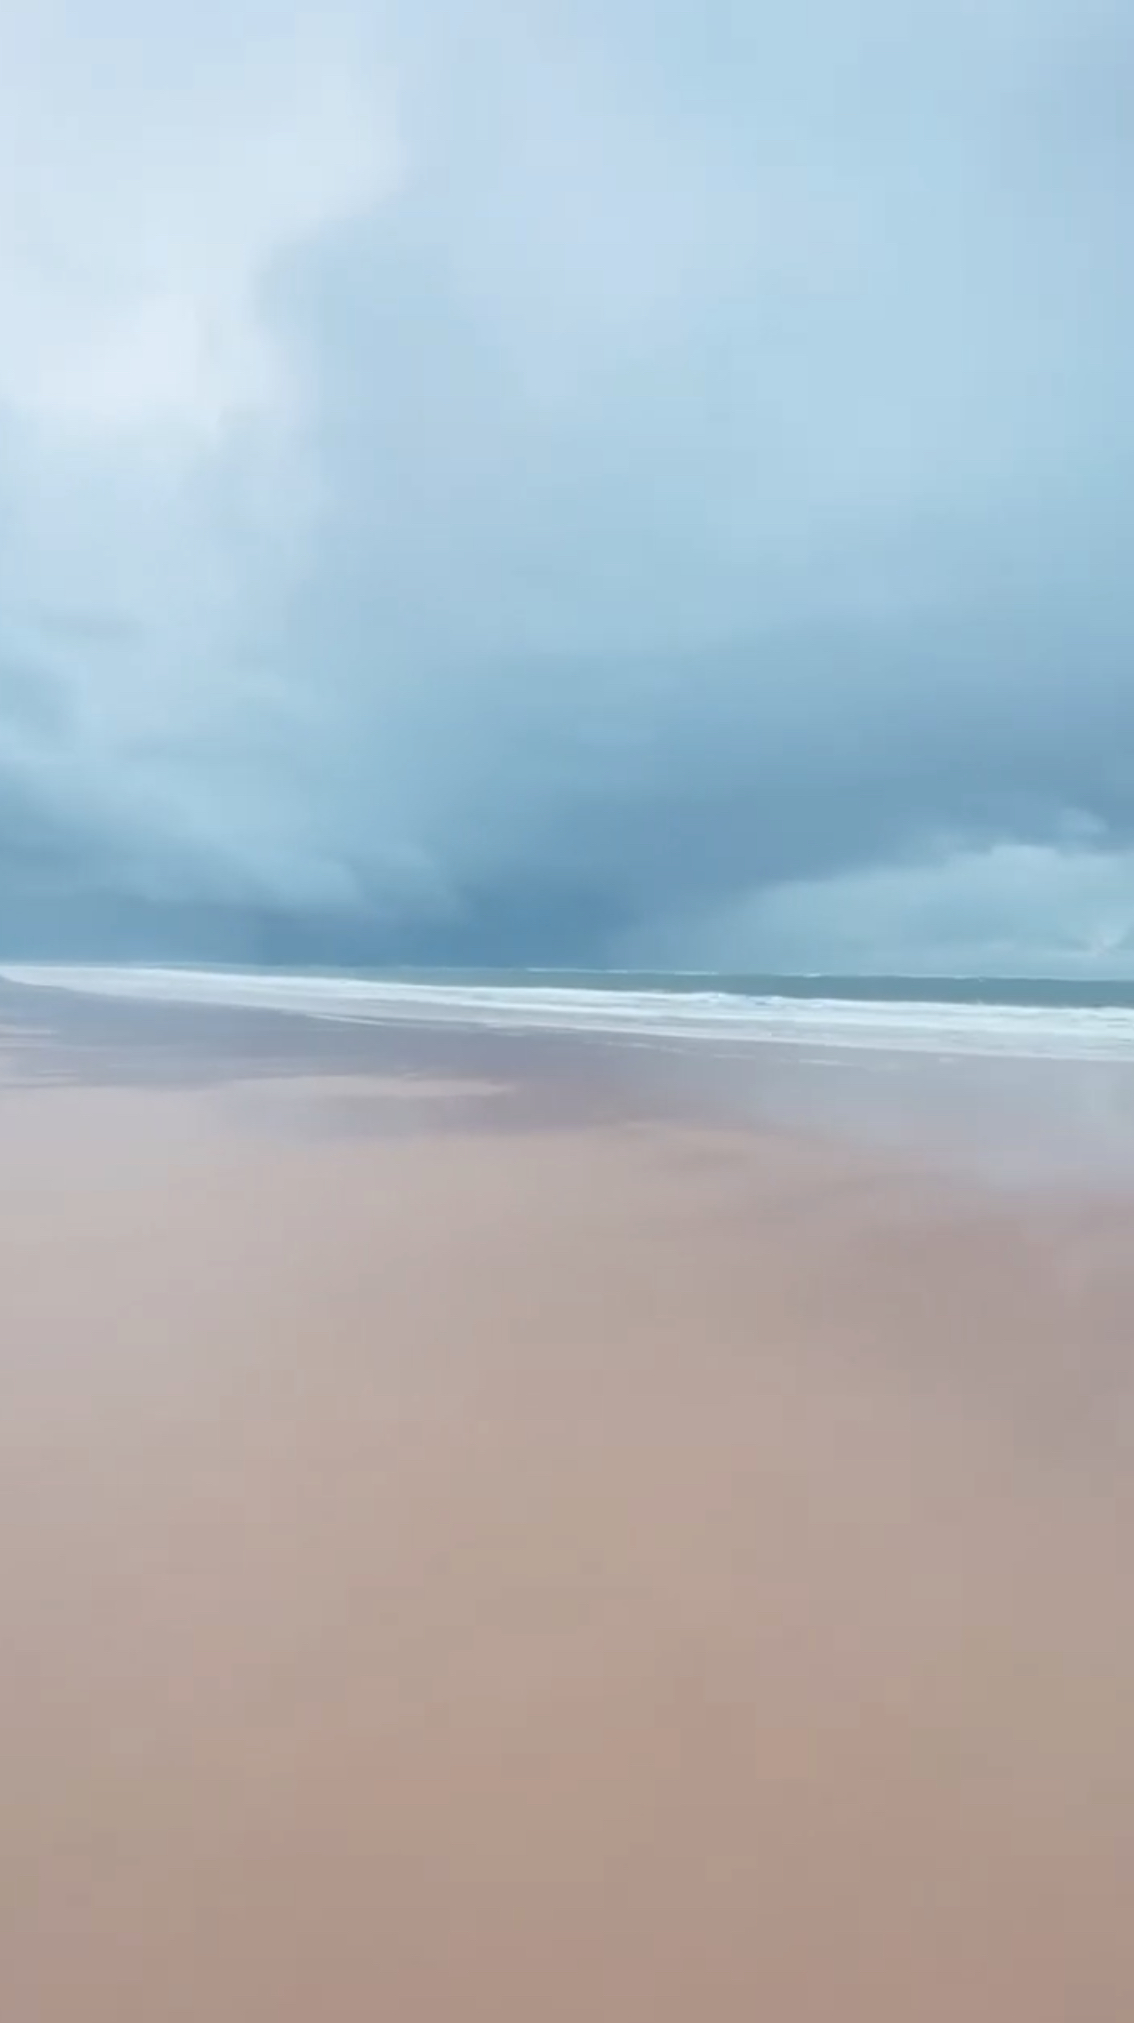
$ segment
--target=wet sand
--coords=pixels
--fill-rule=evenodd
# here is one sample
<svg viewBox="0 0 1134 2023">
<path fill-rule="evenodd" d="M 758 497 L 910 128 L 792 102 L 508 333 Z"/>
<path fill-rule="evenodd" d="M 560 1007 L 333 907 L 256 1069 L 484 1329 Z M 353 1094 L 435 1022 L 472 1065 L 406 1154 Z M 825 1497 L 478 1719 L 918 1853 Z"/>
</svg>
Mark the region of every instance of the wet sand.
<svg viewBox="0 0 1134 2023">
<path fill-rule="evenodd" d="M 50 1025 L 6 1001 L 0 1057 L 0 1738 L 0 1995 L 4 2015 L 35 2023 L 466 2023 L 752 2023 L 1116 2022 L 1134 2010 L 1134 1590 L 1128 1562 L 1134 1512 L 1134 1203 L 1121 1186 L 1021 1188 L 935 1160 L 773 1105 L 755 1120 L 728 1115 L 718 1086 L 608 1052 L 366 1037 L 286 1021 L 141 1018 L 72 1009 Z"/>
</svg>

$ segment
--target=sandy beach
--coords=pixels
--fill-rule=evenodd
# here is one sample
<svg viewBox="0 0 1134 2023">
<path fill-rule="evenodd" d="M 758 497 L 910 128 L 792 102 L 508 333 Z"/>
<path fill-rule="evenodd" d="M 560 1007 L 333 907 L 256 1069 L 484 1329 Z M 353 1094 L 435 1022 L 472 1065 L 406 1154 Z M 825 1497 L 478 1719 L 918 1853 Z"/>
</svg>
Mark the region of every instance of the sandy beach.
<svg viewBox="0 0 1134 2023">
<path fill-rule="evenodd" d="M 730 1116 L 722 1085 L 616 1052 L 337 1031 L 307 1021 L 57 1005 L 50 1019 L 12 990 L 0 1002 L 0 1737 L 0 2006 L 16 2023 L 723 2023 L 1116 2023 L 1134 2009 L 1134 1585 L 1134 1194 L 1114 1180 L 1027 1188 L 855 1129 L 822 1129 L 822 1100 Z"/>
</svg>

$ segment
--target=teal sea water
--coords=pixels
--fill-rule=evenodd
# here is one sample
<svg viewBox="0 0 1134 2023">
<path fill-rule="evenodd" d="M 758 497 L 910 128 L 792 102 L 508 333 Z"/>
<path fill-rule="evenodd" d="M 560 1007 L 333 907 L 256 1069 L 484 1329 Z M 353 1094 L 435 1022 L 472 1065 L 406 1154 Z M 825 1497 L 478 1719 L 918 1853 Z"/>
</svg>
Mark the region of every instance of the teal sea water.
<svg viewBox="0 0 1134 2023">
<path fill-rule="evenodd" d="M 884 1005 L 910 1003 L 927 1005 L 1014 1006 L 1025 1008 L 1134 1010 L 1134 980 L 906 975 L 777 974 L 754 971 L 629 970 L 560 968 L 425 970 L 405 968 L 339 973 L 343 975 L 461 990 L 471 988 L 517 991 L 538 987 L 611 993 L 646 993 L 694 998 L 710 994 L 740 999 Z"/>
<path fill-rule="evenodd" d="M 739 972 L 715 973 L 554 970 L 412 970 L 291 972 L 193 967 L 12 965 L 0 971 L 9 981 L 125 1000 L 256 1008 L 350 1022 L 480 1026 L 503 1031 L 537 1031 L 622 1036 L 640 1045 L 688 1042 L 730 1049 L 773 1043 L 781 1046 L 1082 1060 L 1134 1061 L 1134 980 L 893 976 L 778 976 Z"/>
</svg>

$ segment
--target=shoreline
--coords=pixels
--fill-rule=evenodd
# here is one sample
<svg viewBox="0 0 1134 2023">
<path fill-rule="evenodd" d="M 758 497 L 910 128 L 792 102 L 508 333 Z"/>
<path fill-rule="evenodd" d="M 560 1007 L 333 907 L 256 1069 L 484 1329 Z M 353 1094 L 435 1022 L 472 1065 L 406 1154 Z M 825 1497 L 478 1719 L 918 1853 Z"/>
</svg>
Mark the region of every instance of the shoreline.
<svg viewBox="0 0 1134 2023">
<path fill-rule="evenodd" d="M 192 1086 L 320 1075 L 341 1084 L 346 1076 L 385 1080 L 405 1130 L 410 1110 L 390 1092 L 437 1080 L 450 1090 L 483 1085 L 492 1096 L 481 1115 L 494 1125 L 658 1119 L 809 1139 L 906 1166 L 912 1175 L 1101 1199 L 1134 1196 L 1134 1061 L 938 1054 L 885 1047 L 846 1048 L 770 1040 L 729 1047 L 692 1034 L 675 1040 L 594 1031 L 496 1027 L 453 1018 L 435 1022 L 337 1019 L 306 1009 L 123 998 L 0 981 L 0 1072 L 10 1087 L 76 1079 L 121 1086 Z M 452 1122 L 472 1117 L 460 1098 L 451 1106 Z"/>
</svg>

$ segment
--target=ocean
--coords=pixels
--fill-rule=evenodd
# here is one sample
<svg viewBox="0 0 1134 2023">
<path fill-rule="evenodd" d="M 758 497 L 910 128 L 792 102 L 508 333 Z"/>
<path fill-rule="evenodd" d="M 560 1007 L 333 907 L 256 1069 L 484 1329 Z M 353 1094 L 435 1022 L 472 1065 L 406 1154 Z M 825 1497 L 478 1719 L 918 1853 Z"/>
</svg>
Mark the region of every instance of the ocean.
<svg viewBox="0 0 1134 2023">
<path fill-rule="evenodd" d="M 588 1033 L 650 1045 L 696 1042 L 724 1051 L 770 1043 L 824 1050 L 857 1050 L 1032 1059 L 1134 1061 L 1134 981 L 959 977 L 861 976 L 565 970 L 403 970 L 314 972 L 129 965 L 102 966 L 4 965 L 0 976 L 9 982 L 127 1000 L 282 1010 L 338 1021 L 486 1027 L 498 1031 Z"/>
</svg>

